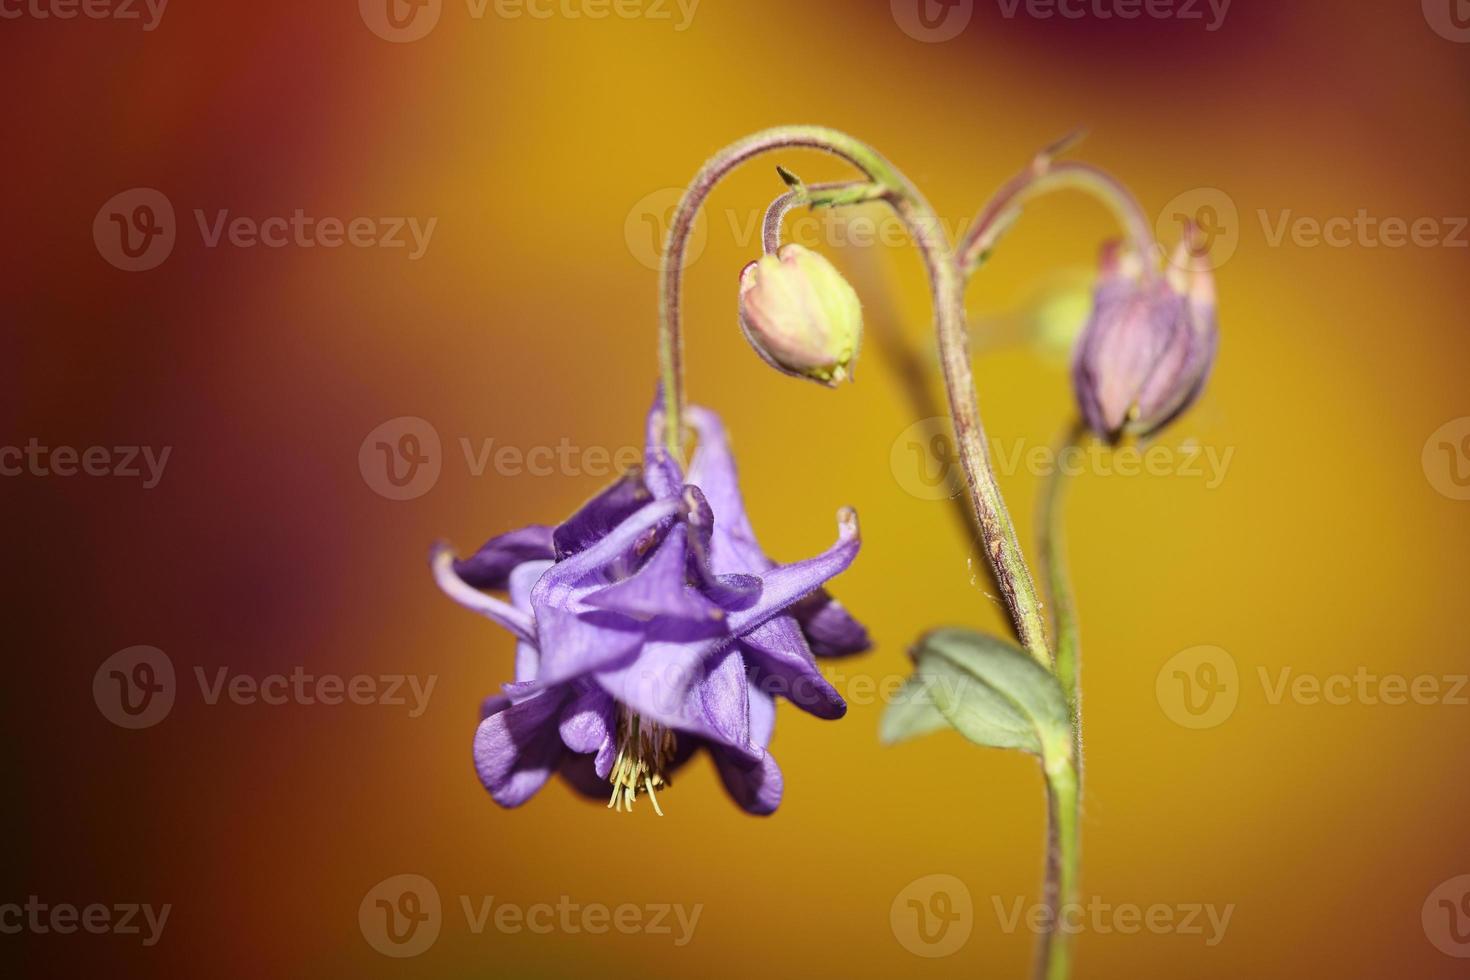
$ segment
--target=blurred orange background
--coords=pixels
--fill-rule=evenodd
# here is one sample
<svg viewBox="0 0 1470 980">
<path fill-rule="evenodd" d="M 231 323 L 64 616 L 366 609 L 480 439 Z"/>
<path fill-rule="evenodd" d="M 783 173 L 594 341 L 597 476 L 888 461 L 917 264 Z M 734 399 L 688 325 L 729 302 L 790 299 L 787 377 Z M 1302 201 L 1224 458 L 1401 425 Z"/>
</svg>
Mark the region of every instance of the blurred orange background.
<svg viewBox="0 0 1470 980">
<path fill-rule="evenodd" d="M 1214 18 L 1044 18 L 996 1 L 930 8 L 956 35 L 923 41 L 903 3 L 761 2 L 644 0 L 597 19 L 593 0 L 510 16 L 448 0 L 413 14 L 437 19 L 418 40 L 387 40 L 371 3 L 170 5 L 151 31 L 135 20 L 34 16 L 4 20 L 3 361 L 4 445 L 173 447 L 162 480 L 6 477 L 12 788 L 3 901 L 172 903 L 160 943 L 113 935 L 1 935 L 0 954 L 26 976 L 71 976 L 99 964 L 120 975 L 584 976 L 1026 976 L 1034 936 L 1004 927 L 997 909 L 1039 899 L 1045 803 L 1036 763 L 941 735 L 881 749 L 874 687 L 907 673 L 906 645 L 935 624 L 1006 630 L 1004 615 L 945 502 L 916 494 L 899 442 L 916 417 L 892 371 L 870 351 L 853 385 L 834 392 L 780 378 L 754 358 L 735 326 L 735 285 L 783 163 L 811 182 L 848 176 L 840 161 L 804 151 L 762 158 L 715 191 L 685 291 L 690 398 L 721 412 L 735 439 L 749 511 L 769 551 L 789 561 L 827 546 L 839 505 L 862 515 L 864 553 L 833 589 L 873 632 L 876 651 L 828 669 L 853 706 L 837 723 L 781 707 L 774 746 L 788 789 L 774 818 L 745 817 L 702 761 L 661 798 L 668 816 L 610 814 L 555 781 L 521 811 L 500 810 L 477 783 L 468 755 L 479 701 L 510 676 L 512 638 L 437 593 L 424 558 L 436 538 L 467 551 L 497 531 L 560 519 L 605 482 L 587 448 L 637 447 L 655 378 L 656 279 L 651 257 L 669 204 L 707 155 L 747 132 L 791 121 L 835 126 L 874 144 L 921 186 L 949 228 L 962 228 L 1034 151 L 1080 125 L 1091 133 L 1074 154 L 1122 178 L 1172 236 L 1171 208 L 1214 207 L 1223 350 L 1207 395 L 1160 443 L 1231 455 L 1221 477 L 1087 472 L 1069 487 L 1070 546 L 1082 620 L 1087 761 L 1082 894 L 1108 904 L 1233 907 L 1222 941 L 1196 934 L 1086 930 L 1077 941 L 1078 977 L 1458 977 L 1464 964 L 1435 946 L 1420 911 L 1439 884 L 1469 871 L 1470 709 L 1458 704 L 1330 704 L 1270 696 L 1280 673 L 1455 677 L 1468 671 L 1458 622 L 1469 564 L 1470 508 L 1423 453 L 1433 433 L 1470 413 L 1465 387 L 1470 50 L 1426 3 L 1238 2 Z M 1073 289 L 1116 227 L 1097 203 L 1069 192 L 1032 204 L 969 291 L 982 415 L 999 452 L 1048 446 L 1074 411 L 1059 338 L 1077 326 Z M 870 309 L 931 353 L 928 293 L 917 256 L 903 241 L 852 242 L 851 229 L 889 220 L 870 207 L 835 225 L 793 215 L 795 235 L 845 268 Z M 263 676 L 300 667 L 314 674 L 412 674 L 437 684 L 422 716 L 387 706 L 206 703 L 194 670 Z M 460 897 L 510 904 L 702 905 L 691 942 L 655 935 L 472 931 Z M 210 247 L 196 218 L 291 216 L 436 220 L 420 258 L 409 248 Z M 434 946 L 411 960 L 379 956 L 358 926 L 359 903 L 381 880 L 409 872 L 432 880 L 445 906 Z M 89 694 L 99 664 L 137 643 L 161 648 L 180 675 L 172 713 L 135 732 L 111 724 Z M 155 269 L 124 272 L 98 251 L 93 220 L 113 196 L 141 186 L 162 192 L 177 215 L 174 250 Z M 376 427 L 404 415 L 426 419 L 442 442 L 442 473 L 421 497 L 389 500 L 359 470 L 359 450 Z M 1224 649 L 1240 673 L 1233 715 L 1198 730 L 1171 721 L 1155 685 L 1171 657 L 1202 644 Z M 954 875 L 973 900 L 972 933 L 949 957 L 915 956 L 890 923 L 890 907 L 914 880 Z M 1275 229 L 1359 215 L 1434 222 L 1439 243 L 1392 246 L 1354 230 L 1339 248 Z M 472 471 L 461 449 L 490 441 L 523 452 L 570 443 L 580 464 L 547 476 Z M 1031 551 L 1036 467 L 1001 465 L 1003 488 Z"/>
</svg>

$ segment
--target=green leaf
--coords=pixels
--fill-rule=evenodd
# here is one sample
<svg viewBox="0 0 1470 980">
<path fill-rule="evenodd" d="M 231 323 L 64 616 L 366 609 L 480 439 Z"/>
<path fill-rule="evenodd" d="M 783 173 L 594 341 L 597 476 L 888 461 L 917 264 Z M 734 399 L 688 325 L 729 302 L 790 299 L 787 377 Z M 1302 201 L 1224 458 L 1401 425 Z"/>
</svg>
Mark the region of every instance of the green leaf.
<svg viewBox="0 0 1470 980">
<path fill-rule="evenodd" d="M 885 745 L 891 745 L 937 731 L 951 728 L 950 723 L 940 710 L 930 689 L 933 678 L 921 673 L 916 673 L 908 678 L 884 711 L 880 724 L 880 741 Z"/>
<path fill-rule="evenodd" d="M 943 629 L 922 637 L 916 652 L 918 674 L 929 678 L 928 687 L 936 706 L 950 724 L 967 739 L 982 746 L 1022 750 L 1047 758 L 1059 758 L 1071 752 L 1071 726 L 1067 698 L 1055 677 L 1018 646 L 994 637 L 963 629 Z"/>
</svg>

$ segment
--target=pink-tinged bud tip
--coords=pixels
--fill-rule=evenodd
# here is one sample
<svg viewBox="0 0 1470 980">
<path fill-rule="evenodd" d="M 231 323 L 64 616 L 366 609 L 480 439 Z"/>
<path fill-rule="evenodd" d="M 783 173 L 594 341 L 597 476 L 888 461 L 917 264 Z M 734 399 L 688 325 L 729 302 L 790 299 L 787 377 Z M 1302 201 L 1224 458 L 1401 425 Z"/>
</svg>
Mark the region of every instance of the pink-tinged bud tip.
<svg viewBox="0 0 1470 980">
<path fill-rule="evenodd" d="M 1157 432 L 1188 408 L 1199 396 L 1211 370 L 1219 343 L 1213 279 L 1205 253 L 1193 243 L 1194 234 L 1188 231 L 1166 270 L 1148 267 L 1137 254 L 1125 251 L 1115 242 L 1105 244 L 1092 314 L 1076 344 L 1073 367 L 1073 382 L 1080 409 L 1090 429 L 1112 442 L 1126 434 L 1142 436 Z"/>
</svg>

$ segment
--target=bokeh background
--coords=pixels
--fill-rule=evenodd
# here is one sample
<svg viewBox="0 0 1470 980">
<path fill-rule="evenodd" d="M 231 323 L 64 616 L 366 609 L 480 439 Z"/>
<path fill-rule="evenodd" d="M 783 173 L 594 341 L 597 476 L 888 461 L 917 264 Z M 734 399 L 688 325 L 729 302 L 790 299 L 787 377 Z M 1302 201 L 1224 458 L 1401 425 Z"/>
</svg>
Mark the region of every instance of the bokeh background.
<svg viewBox="0 0 1470 980">
<path fill-rule="evenodd" d="M 750 511 L 771 553 L 792 560 L 827 546 L 839 505 L 859 509 L 865 550 L 835 590 L 872 629 L 877 649 L 829 671 L 854 704 L 839 723 L 782 708 L 773 749 L 788 779 L 784 806 L 769 820 L 740 814 L 703 761 L 662 798 L 668 817 L 612 815 L 555 782 L 519 812 L 494 806 L 468 763 L 478 702 L 510 674 L 512 640 L 435 591 L 424 558 L 436 538 L 468 550 L 496 531 L 564 516 L 603 482 L 587 449 L 637 446 L 655 375 L 656 276 L 649 264 L 669 203 L 707 154 L 747 132 L 782 122 L 822 122 L 870 140 L 922 186 L 947 224 L 961 228 L 1035 150 L 1080 125 L 1092 134 L 1074 153 L 1122 177 L 1167 231 L 1176 213 L 1213 206 L 1224 348 L 1206 398 L 1159 443 L 1231 454 L 1223 479 L 1089 471 L 1070 486 L 1071 547 L 1083 626 L 1087 740 L 1084 895 L 1109 904 L 1233 907 L 1226 935 L 1083 933 L 1077 976 L 1463 976 L 1466 962 L 1438 949 L 1420 913 L 1433 890 L 1469 870 L 1470 706 L 1273 700 L 1260 675 L 1453 677 L 1470 671 L 1462 626 L 1470 507 L 1426 443 L 1470 409 L 1465 387 L 1470 53 L 1448 3 L 1235 0 L 1224 18 L 1043 18 L 987 0 L 927 11 L 948 40 L 914 37 L 912 3 L 701 1 L 692 13 L 651 0 L 597 20 L 595 2 L 514 17 L 452 1 L 398 11 L 422 38 L 392 41 L 373 3 L 174 2 L 158 21 L 40 17 L 31 3 L 5 8 L 0 386 L 5 445 L 172 447 L 164 477 L 5 477 L 7 842 L 0 902 L 172 904 L 160 943 L 119 935 L 0 934 L 8 976 L 241 976 L 1026 976 L 1034 937 L 996 913 L 1038 899 L 1045 805 L 1034 761 L 941 736 L 881 749 L 874 687 L 907 673 L 906 645 L 936 623 L 1005 630 L 1002 612 L 948 504 L 919 494 L 895 447 L 917 416 L 894 372 L 871 350 L 854 385 L 832 392 L 772 375 L 734 329 L 735 284 L 782 163 L 812 181 L 847 175 L 832 158 L 792 152 L 751 165 L 716 191 L 686 288 L 690 392 L 732 428 Z M 1089 198 L 1063 193 L 1034 203 L 969 293 L 982 412 L 1005 452 L 1048 445 L 1072 413 L 1062 343 L 1111 218 Z M 796 234 L 845 268 L 879 321 L 930 354 L 927 293 L 917 256 L 901 242 L 852 243 L 852 222 L 884 222 L 873 209 L 831 226 L 797 216 Z M 660 935 L 473 932 L 459 901 L 703 906 L 691 943 Z M 301 667 L 314 674 L 435 677 L 429 707 L 207 703 L 194 671 L 263 677 Z M 208 247 L 194 214 L 264 217 L 437 219 L 428 249 Z M 405 873 L 432 880 L 445 906 L 438 941 L 414 959 L 382 957 L 359 928 L 359 904 L 382 880 Z M 92 697 L 94 674 L 116 652 L 142 643 L 165 651 L 179 678 L 172 712 L 142 731 L 114 726 Z M 93 220 L 114 195 L 139 187 L 161 191 L 176 212 L 174 249 L 156 269 L 129 273 L 108 262 Z M 1205 729 L 1173 722 L 1155 684 L 1170 658 L 1201 645 L 1222 648 L 1239 670 L 1233 714 Z M 358 464 L 370 432 L 405 415 L 425 420 L 441 439 L 441 474 L 419 497 L 388 500 Z M 896 897 L 936 873 L 960 879 L 974 908 L 970 934 L 952 956 L 916 956 L 889 920 Z M 1272 239 L 1280 220 L 1350 218 L 1432 219 L 1438 243 L 1392 247 L 1354 230 L 1342 247 Z M 462 449 L 571 446 L 577 463 L 542 476 L 471 470 Z M 1019 463 L 1001 481 L 1028 542 L 1039 473 Z"/>
</svg>

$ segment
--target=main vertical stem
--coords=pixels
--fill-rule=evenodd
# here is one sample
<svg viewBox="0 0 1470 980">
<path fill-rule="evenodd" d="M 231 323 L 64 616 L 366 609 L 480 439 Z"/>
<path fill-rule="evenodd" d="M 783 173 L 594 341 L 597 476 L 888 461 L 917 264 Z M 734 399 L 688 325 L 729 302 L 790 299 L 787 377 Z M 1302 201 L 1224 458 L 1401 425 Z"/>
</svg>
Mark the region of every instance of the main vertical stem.
<svg viewBox="0 0 1470 980">
<path fill-rule="evenodd" d="M 1056 675 L 1072 706 L 1074 725 L 1080 729 L 1080 651 L 1079 631 L 1067 564 L 1063 507 L 1068 453 L 1080 445 L 1086 431 L 1085 424 L 1079 421 L 1069 426 L 1057 447 L 1054 470 L 1045 480 L 1038 512 L 1038 522 L 1041 528 L 1040 555 L 1043 576 L 1047 583 L 1049 603 L 1052 611 L 1056 646 Z"/>
<path fill-rule="evenodd" d="M 933 289 L 938 346 L 958 452 L 965 474 L 971 504 L 979 522 L 987 557 L 1007 608 L 1012 612 L 1019 640 L 1039 662 L 1050 669 L 1052 660 L 1046 641 L 1040 600 L 991 466 L 987 439 L 981 422 L 971 364 L 964 305 L 964 276 L 931 208 L 915 191 L 912 197 L 899 197 L 893 205 L 912 233 L 925 262 Z"/>
<path fill-rule="evenodd" d="M 1048 923 L 1049 930 L 1038 949 L 1037 980 L 1067 980 L 1070 974 L 1072 936 L 1066 918 L 1068 911 L 1079 908 L 1078 886 L 1080 863 L 1080 800 L 1078 775 L 1074 761 L 1070 756 L 1054 764 L 1049 761 L 1046 768 L 1049 812 L 1047 876 L 1045 897 L 1050 913 Z"/>
</svg>

